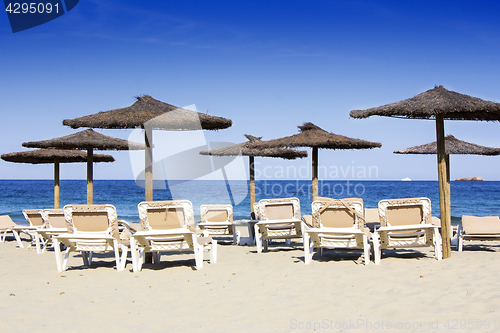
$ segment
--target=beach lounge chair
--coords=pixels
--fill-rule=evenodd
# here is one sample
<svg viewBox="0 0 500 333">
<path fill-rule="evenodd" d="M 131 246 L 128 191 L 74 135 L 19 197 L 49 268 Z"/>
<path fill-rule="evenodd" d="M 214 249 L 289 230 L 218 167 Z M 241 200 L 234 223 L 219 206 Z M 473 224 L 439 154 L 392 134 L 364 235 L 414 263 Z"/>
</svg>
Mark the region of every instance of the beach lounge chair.
<svg viewBox="0 0 500 333">
<path fill-rule="evenodd" d="M 24 248 L 19 235 L 19 231 L 23 231 L 22 226 L 21 226 L 12 221 L 11 217 L 8 215 L 1 215 L 0 218 L 0 231 L 2 234 L 0 241 L 3 243 L 7 234 L 8 233 L 12 233 L 17 243 L 17 247 Z"/>
<path fill-rule="evenodd" d="M 500 241 L 500 218 L 497 216 L 492 216 L 480 217 L 463 215 L 462 218 L 462 223 L 458 231 L 458 250 L 460 253 L 463 249 L 464 242 L 481 241 Z"/>
<path fill-rule="evenodd" d="M 36 239 L 36 248 L 38 254 L 43 253 L 48 246 L 53 244 L 52 240 L 53 236 L 63 233 L 67 233 L 68 231 L 63 209 L 45 209 L 40 212 L 45 223 L 43 227 L 39 228 L 35 231 L 38 236 Z"/>
<path fill-rule="evenodd" d="M 233 222 L 233 206 L 228 204 L 222 205 L 214 205 L 201 205 L 200 210 L 201 222 L 197 225 L 206 235 L 219 236 L 231 236 L 233 240 L 233 244 L 236 245 L 240 243 L 240 234 Z"/>
<path fill-rule="evenodd" d="M 372 235 L 374 251 L 375 263 L 379 265 L 383 249 L 390 248 L 434 247 L 436 260 L 442 260 L 441 247 L 441 241 L 438 226 L 431 224 L 431 203 L 429 198 L 420 198 L 395 199 L 387 200 L 381 200 L 378 205 L 381 225 Z"/>
<path fill-rule="evenodd" d="M 362 199 L 352 198 L 344 199 L 319 198 L 312 203 L 312 215 L 310 219 L 304 215 L 304 241 L 305 263 L 308 264 L 312 261 L 314 247 L 320 249 L 322 255 L 323 249 L 336 249 L 340 248 L 353 249 L 364 249 L 365 266 L 369 264 L 370 258 L 370 246 L 368 240 L 368 230 L 365 231 L 364 220 L 364 211 Z M 309 219 L 312 223 L 307 223 Z"/>
<path fill-rule="evenodd" d="M 210 248 L 211 262 L 215 264 L 217 253 L 217 242 L 207 237 L 196 237 L 192 203 L 187 200 L 175 200 L 173 201 L 149 201 L 139 203 L 138 207 L 142 230 L 132 235 L 131 240 L 131 246 L 134 272 L 141 271 L 145 258 L 145 253 L 152 252 L 153 256 L 153 263 L 160 263 L 160 253 L 170 251 L 184 251 L 193 252 L 195 257 L 196 268 L 200 270 L 203 266 L 203 250 L 205 247 Z"/>
<path fill-rule="evenodd" d="M 107 204 L 105 205 L 67 205 L 63 208 L 65 220 L 67 224 L 68 232 L 52 236 L 56 259 L 57 268 L 59 272 L 66 271 L 68 264 L 69 252 L 80 252 L 83 259 L 84 265 L 90 265 L 92 261 L 93 252 L 114 252 L 117 271 L 121 271 L 125 268 L 128 248 L 124 243 L 120 242 L 118 228 L 116 208 L 111 205 Z M 63 260 L 59 243 L 63 243 L 66 247 Z M 122 251 L 121 259 L 119 251 Z"/>
<path fill-rule="evenodd" d="M 40 243 L 44 244 L 44 240 L 37 232 L 37 230 L 44 228 L 46 223 L 42 213 L 43 209 L 27 209 L 23 210 L 23 214 L 26 220 L 30 226 L 15 228 L 29 235 L 31 239 L 31 243 L 29 247 L 35 242 L 36 249 L 38 255 L 40 252 Z"/>
<path fill-rule="evenodd" d="M 256 216 L 260 221 L 255 224 L 255 240 L 258 254 L 262 252 L 262 246 L 264 246 L 264 250 L 268 251 L 268 243 L 273 239 L 285 239 L 288 245 L 291 239 L 302 239 L 303 237 L 301 224 L 300 203 L 299 199 L 295 198 L 282 198 L 278 199 L 263 199 L 253 205 Z"/>
</svg>

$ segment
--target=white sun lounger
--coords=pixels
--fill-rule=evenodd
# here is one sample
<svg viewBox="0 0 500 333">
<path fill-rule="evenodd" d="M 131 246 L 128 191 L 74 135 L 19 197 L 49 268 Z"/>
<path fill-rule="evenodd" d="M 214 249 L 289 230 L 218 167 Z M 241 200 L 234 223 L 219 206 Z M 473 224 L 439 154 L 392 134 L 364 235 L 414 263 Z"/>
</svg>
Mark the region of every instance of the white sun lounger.
<svg viewBox="0 0 500 333">
<path fill-rule="evenodd" d="M 319 198 L 312 203 L 312 215 L 310 219 L 304 215 L 304 241 L 305 263 L 308 264 L 312 261 L 314 247 L 320 249 L 322 255 L 323 249 L 336 249 L 340 248 L 355 249 L 363 249 L 365 266 L 369 264 L 370 258 L 370 246 L 368 240 L 368 235 L 365 231 L 363 213 L 364 211 L 362 199 L 353 198 L 345 199 Z"/>
<path fill-rule="evenodd" d="M 388 248 L 403 248 L 426 247 L 433 247 L 436 259 L 442 260 L 441 241 L 438 226 L 431 224 L 431 203 L 429 199 L 421 197 L 422 198 L 414 198 L 383 200 L 379 202 L 379 211 L 381 227 L 375 231 L 372 235 L 374 249 L 375 263 L 379 265 L 383 249 Z"/>
</svg>

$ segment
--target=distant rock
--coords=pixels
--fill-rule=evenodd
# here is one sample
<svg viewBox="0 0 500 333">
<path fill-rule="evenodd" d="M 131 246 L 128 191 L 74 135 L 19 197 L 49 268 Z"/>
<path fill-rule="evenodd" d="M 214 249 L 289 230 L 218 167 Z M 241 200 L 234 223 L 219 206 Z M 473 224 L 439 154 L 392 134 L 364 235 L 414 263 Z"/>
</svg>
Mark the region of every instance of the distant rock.
<svg viewBox="0 0 500 333">
<path fill-rule="evenodd" d="M 467 177 L 463 178 L 457 178 L 456 181 L 482 181 L 484 180 L 480 177 Z"/>
</svg>

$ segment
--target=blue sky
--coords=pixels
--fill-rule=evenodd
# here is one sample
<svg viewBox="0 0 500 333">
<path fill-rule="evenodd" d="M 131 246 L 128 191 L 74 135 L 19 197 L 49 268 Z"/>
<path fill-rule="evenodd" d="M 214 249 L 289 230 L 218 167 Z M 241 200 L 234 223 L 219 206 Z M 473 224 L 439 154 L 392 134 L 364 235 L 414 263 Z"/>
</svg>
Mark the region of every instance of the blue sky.
<svg viewBox="0 0 500 333">
<path fill-rule="evenodd" d="M 330 132 L 383 143 L 381 149 L 354 151 L 320 150 L 319 165 L 342 170 L 376 167 L 377 171 L 370 179 L 437 179 L 436 157 L 395 155 L 392 151 L 435 140 L 435 122 L 375 117 L 362 120 L 349 119 L 349 110 L 374 107 L 408 98 L 439 85 L 451 90 L 500 103 L 499 79 L 500 75 L 500 40 L 499 5 L 492 1 L 265 1 L 100 1 L 82 0 L 72 11 L 49 23 L 15 34 L 11 31 L 6 13 L 0 16 L 0 109 L 3 125 L 0 153 L 26 150 L 20 144 L 25 141 L 40 140 L 75 133 L 72 129 L 62 125 L 62 120 L 131 105 L 137 95 L 149 94 L 158 99 L 179 106 L 195 104 L 199 111 L 232 119 L 234 124 L 230 129 L 204 134 L 208 141 L 242 142 L 246 133 L 270 139 L 297 133 L 297 125 L 311 121 Z M 487 146 L 500 147 L 499 123 L 446 121 L 445 132 L 463 140 Z M 499 157 L 451 156 L 451 177 L 481 176 L 486 180 L 500 180 L 498 173 Z M 1 179 L 52 179 L 52 166 L 16 164 L 0 161 Z M 118 161 L 109 165 L 99 165 L 94 168 L 95 179 L 134 179 L 127 152 L 110 152 Z M 260 168 L 268 167 L 270 177 L 283 166 L 301 167 L 310 165 L 310 159 L 292 162 L 275 159 L 256 158 Z M 86 165 L 62 165 L 61 174 L 62 179 L 85 179 Z M 127 138 L 130 130 L 101 130 L 106 135 Z"/>
</svg>

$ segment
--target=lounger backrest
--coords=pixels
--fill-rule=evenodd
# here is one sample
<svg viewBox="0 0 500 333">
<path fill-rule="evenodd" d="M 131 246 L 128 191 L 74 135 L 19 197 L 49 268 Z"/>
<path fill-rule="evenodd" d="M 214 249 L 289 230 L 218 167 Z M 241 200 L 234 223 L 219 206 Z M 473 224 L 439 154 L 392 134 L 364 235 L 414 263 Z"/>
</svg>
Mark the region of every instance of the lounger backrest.
<svg viewBox="0 0 500 333">
<path fill-rule="evenodd" d="M 181 228 L 185 228 L 194 229 L 195 224 L 194 223 L 193 210 L 191 202 L 187 200 L 175 200 L 171 201 L 154 201 L 142 202 L 138 204 L 139 215 L 141 222 L 141 228 L 146 231 L 153 230 L 167 230 Z"/>
<path fill-rule="evenodd" d="M 379 223 L 380 221 L 379 213 L 378 208 L 365 208 L 365 219 L 366 223 Z"/>
<path fill-rule="evenodd" d="M 492 216 L 480 217 L 463 215 L 462 218 L 462 229 L 466 235 L 491 235 L 500 234 L 500 218 L 497 216 Z"/>
<path fill-rule="evenodd" d="M 16 223 L 14 223 L 9 215 L 1 215 L 0 218 L 0 229 L 10 229 L 15 226 L 16 226 Z"/>
<path fill-rule="evenodd" d="M 201 222 L 204 223 L 208 222 L 215 223 L 233 223 L 233 210 L 231 205 L 201 205 L 200 210 Z"/>
<path fill-rule="evenodd" d="M 263 220 L 269 220 L 292 219 L 301 219 L 300 210 L 300 203 L 299 199 L 295 198 L 282 198 L 280 199 L 262 199 L 257 206 L 258 212 L 255 213 Z"/>
<path fill-rule="evenodd" d="M 111 205 L 66 205 L 63 209 L 69 233 L 75 233 L 82 232 L 86 233 L 109 234 L 118 239 L 119 235 L 117 221 L 116 208 Z"/>
<path fill-rule="evenodd" d="M 64 214 L 63 209 L 47 209 L 43 211 L 43 212 L 47 225 L 47 227 L 54 228 L 65 228 L 67 227 L 65 217 L 64 219 Z"/>
<path fill-rule="evenodd" d="M 23 214 L 30 225 L 30 226 L 37 227 L 43 227 L 45 224 L 45 222 L 42 215 L 42 210 L 38 209 L 33 209 L 35 210 L 23 210 Z"/>
<path fill-rule="evenodd" d="M 407 199 L 399 199 L 383 200 L 379 202 L 379 212 L 381 225 L 382 227 L 389 226 L 397 226 L 412 225 L 431 222 L 431 206 L 429 198 L 409 198 Z"/>
<path fill-rule="evenodd" d="M 341 200 L 329 198 L 318 198 L 321 200 L 315 200 L 312 205 L 313 223 L 321 227 L 336 228 L 360 228 L 363 222 L 359 218 L 363 216 L 363 203 L 362 199 L 356 198 L 343 199 Z M 318 216 L 318 211 L 319 213 L 319 219 Z M 345 205 L 349 207 L 348 209 Z M 328 205 L 328 207 L 324 206 Z"/>
</svg>

